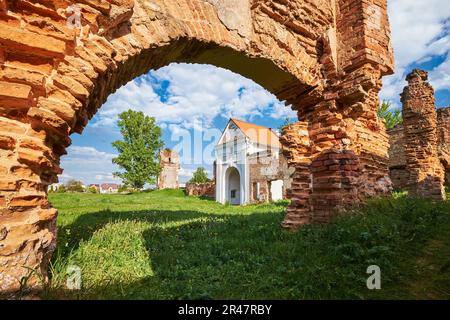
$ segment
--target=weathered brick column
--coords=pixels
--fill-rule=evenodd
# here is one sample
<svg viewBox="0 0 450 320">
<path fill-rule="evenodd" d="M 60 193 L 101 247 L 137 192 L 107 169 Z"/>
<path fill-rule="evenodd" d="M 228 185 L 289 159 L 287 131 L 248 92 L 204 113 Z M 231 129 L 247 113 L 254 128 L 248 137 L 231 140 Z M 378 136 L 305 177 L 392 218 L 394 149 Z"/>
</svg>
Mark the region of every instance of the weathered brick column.
<svg viewBox="0 0 450 320">
<path fill-rule="evenodd" d="M 377 94 L 382 85 L 372 87 L 356 96 L 356 101 L 351 97 L 345 96 L 346 92 L 338 91 L 325 96 L 330 99 L 315 106 L 303 116 L 307 119 L 311 149 L 310 157 L 311 161 L 310 170 L 312 175 L 311 204 L 311 223 L 326 223 L 337 213 L 354 204 L 372 197 L 388 195 L 392 189 L 392 184 L 389 176 L 388 163 L 388 138 L 383 123 L 377 118 L 376 113 L 379 102 Z"/>
<path fill-rule="evenodd" d="M 292 177 L 291 188 L 287 190 L 287 195 L 291 202 L 282 225 L 287 228 L 294 228 L 302 225 L 311 223 L 312 215 L 311 199 L 312 185 L 312 181 L 310 153 L 310 142 L 307 122 L 297 122 L 284 128 L 280 140 L 283 152 L 288 162 L 288 166 L 296 168 Z"/>
<path fill-rule="evenodd" d="M 409 173 L 409 178 L 407 187 L 411 195 L 416 196 L 432 198 L 437 200 L 441 200 L 445 199 L 445 193 L 443 185 L 444 181 L 444 169 L 439 159 L 438 154 L 437 115 L 436 113 L 434 91 L 431 85 L 427 82 L 428 78 L 427 72 L 420 70 L 413 70 L 407 77 L 408 84 L 405 88 L 401 96 L 401 100 L 403 104 L 403 109 L 405 145 L 406 167 Z"/>
<path fill-rule="evenodd" d="M 440 160 L 444 167 L 445 171 L 445 186 L 450 189 L 450 107 L 445 108 L 441 108 L 437 110 L 438 128 L 439 152 L 439 156 Z"/>
<path fill-rule="evenodd" d="M 388 195 L 392 188 L 388 166 L 388 137 L 383 122 L 376 116 L 380 101 L 378 95 L 382 85 L 381 80 L 382 76 L 393 72 L 393 61 L 386 1 L 380 0 L 365 1 L 351 0 L 338 0 L 336 4 L 336 25 L 322 35 L 323 53 L 320 59 L 323 65 L 322 71 L 326 79 L 326 87 L 321 97 L 312 103 L 310 100 L 298 102 L 299 120 L 307 122 L 310 142 L 310 180 L 309 200 L 310 210 L 309 219 L 299 219 L 301 223 L 309 222 L 318 223 L 329 222 L 333 215 L 354 204 L 371 197 Z M 297 171 L 305 177 L 306 168 L 302 167 Z M 299 216 L 304 216 L 303 207 L 299 211 Z M 301 192 L 294 189 L 292 197 Z"/>
<path fill-rule="evenodd" d="M 40 276 L 46 277 L 47 264 L 56 244 L 56 209 L 51 208 L 47 200 L 46 186 L 57 181 L 57 174 L 62 172 L 59 166 L 59 155 L 55 153 L 58 148 L 53 148 L 54 139 L 50 138 L 45 130 L 30 124 L 25 124 L 20 121 L 0 117 L 0 293 L 14 292 L 19 289 L 19 280 L 28 275 L 32 275 L 26 285 L 32 289 Z M 25 86 L 19 90 L 26 90 Z M 3 102 L 7 101 L 3 95 Z"/>
<path fill-rule="evenodd" d="M 389 152 L 389 161 L 390 175 L 393 185 L 394 190 L 401 190 L 405 189 L 408 183 L 409 178 L 409 174 L 406 168 L 406 161 L 404 147 L 404 129 L 403 124 L 399 124 L 393 128 L 388 131 L 390 145 Z"/>
</svg>

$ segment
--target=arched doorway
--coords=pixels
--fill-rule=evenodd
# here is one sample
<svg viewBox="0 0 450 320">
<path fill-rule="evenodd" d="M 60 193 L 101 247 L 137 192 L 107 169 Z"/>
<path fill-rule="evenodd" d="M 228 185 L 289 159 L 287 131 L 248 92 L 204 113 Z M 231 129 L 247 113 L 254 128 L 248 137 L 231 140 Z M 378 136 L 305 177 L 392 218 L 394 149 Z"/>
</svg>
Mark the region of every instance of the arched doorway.
<svg viewBox="0 0 450 320">
<path fill-rule="evenodd" d="M 238 170 L 234 167 L 230 167 L 226 172 L 226 188 L 227 192 L 226 199 L 227 202 L 233 205 L 240 205 L 241 203 L 241 196 L 242 192 L 241 187 L 241 183 L 240 174 Z"/>
<path fill-rule="evenodd" d="M 341 0 L 312 2 L 300 0 L 290 1 L 281 7 L 264 1 L 254 2 L 242 0 L 238 9 L 233 0 L 216 1 L 204 0 L 156 0 L 151 2 L 139 0 L 84 1 L 69 7 L 69 2 L 48 0 L 42 3 L 42 7 L 10 1 L 0 3 L 0 64 L 2 72 L 0 80 L 0 276 L 0 292 L 19 290 L 21 280 L 32 268 L 45 276 L 49 260 L 55 247 L 57 211 L 47 201 L 47 187 L 57 181 L 57 175 L 61 173 L 60 158 L 71 143 L 70 134 L 81 132 L 110 94 L 126 83 L 140 75 L 174 62 L 190 62 L 207 63 L 226 68 L 253 80 L 293 107 L 298 113 L 300 122 L 284 133 L 290 163 L 295 169 L 291 204 L 285 225 L 293 227 L 310 222 L 327 222 L 332 211 L 369 195 L 382 194 L 387 189 L 379 182 L 388 177 L 387 156 L 387 138 L 376 114 L 381 76 L 391 73 L 393 65 L 386 1 Z M 369 20 L 375 9 L 376 22 Z M 358 9 L 349 12 L 349 4 Z M 38 283 L 36 277 L 28 284 Z"/>
</svg>

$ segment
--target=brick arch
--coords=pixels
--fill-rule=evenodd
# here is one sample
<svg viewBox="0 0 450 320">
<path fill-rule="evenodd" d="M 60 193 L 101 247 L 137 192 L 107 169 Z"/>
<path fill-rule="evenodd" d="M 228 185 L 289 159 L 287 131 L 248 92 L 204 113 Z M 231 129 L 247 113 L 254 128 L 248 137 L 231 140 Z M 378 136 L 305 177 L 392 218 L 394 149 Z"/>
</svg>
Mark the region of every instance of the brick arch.
<svg viewBox="0 0 450 320">
<path fill-rule="evenodd" d="M 313 222 L 327 222 L 335 210 L 344 208 L 349 204 L 367 197 L 386 193 L 389 189 L 387 162 L 387 137 L 383 125 L 376 116 L 381 77 L 392 72 L 392 54 L 385 0 L 297 0 L 289 2 L 270 0 L 79 0 L 74 8 L 69 0 L 0 0 L 0 293 L 15 292 L 19 287 L 19 280 L 28 273 L 26 266 L 46 274 L 47 265 L 56 244 L 56 211 L 47 201 L 47 186 L 57 181 L 57 175 L 61 173 L 59 159 L 71 142 L 70 133 L 80 133 L 109 95 L 122 85 L 140 75 L 173 62 L 207 63 L 226 68 L 252 79 L 298 110 L 299 122 L 287 128 L 283 134 L 284 151 L 295 170 L 292 187 L 288 194 L 292 201 L 283 225 L 290 227 Z M 35 276 L 29 284 L 38 285 Z"/>
</svg>

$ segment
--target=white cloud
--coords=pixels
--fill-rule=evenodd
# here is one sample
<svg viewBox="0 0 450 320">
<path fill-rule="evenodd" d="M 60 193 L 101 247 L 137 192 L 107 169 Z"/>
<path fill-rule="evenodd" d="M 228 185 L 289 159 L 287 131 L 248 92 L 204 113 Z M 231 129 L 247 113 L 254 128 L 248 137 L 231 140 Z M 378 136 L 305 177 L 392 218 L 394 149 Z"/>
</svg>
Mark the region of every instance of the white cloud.
<svg viewBox="0 0 450 320">
<path fill-rule="evenodd" d="M 186 128 L 193 128 L 195 123 L 204 122 L 208 127 L 216 116 L 243 118 L 249 120 L 256 116 L 263 116 L 279 119 L 287 117 L 295 117 L 295 113 L 263 88 L 254 82 L 228 70 L 208 65 L 188 64 L 178 64 L 174 63 L 151 73 L 158 84 L 164 81 L 169 83 L 166 100 L 162 101 L 152 85 L 150 78 L 145 76 L 124 86 L 111 96 L 99 112 L 93 126 L 113 127 L 119 113 L 131 108 L 156 117 L 159 124 L 174 123 Z M 392 100 L 395 107 L 400 107 L 399 96 L 406 84 L 404 79 L 412 63 L 428 62 L 434 57 L 443 56 L 445 61 L 430 72 L 430 81 L 437 90 L 450 88 L 450 6 L 447 1 L 439 0 L 418 1 L 404 0 L 388 0 L 388 4 L 396 66 L 395 74 L 383 79 L 384 86 L 380 95 L 382 99 Z M 241 88 L 245 88 L 241 94 L 239 94 Z"/>
<path fill-rule="evenodd" d="M 72 146 L 68 148 L 68 155 L 63 157 L 62 156 L 61 165 L 64 169 L 64 173 L 59 176 L 60 182 L 64 183 L 72 179 L 79 180 L 86 184 L 110 182 L 116 182 L 121 183 L 120 179 L 114 177 L 112 173 L 120 169 L 112 163 L 112 159 L 117 155 L 100 151 L 92 147 Z M 185 182 L 190 179 L 197 168 L 197 166 L 188 164 L 179 169 L 180 182 Z M 207 164 L 203 164 L 209 177 L 212 177 L 212 167 Z"/>
<path fill-rule="evenodd" d="M 116 156 L 116 155 L 100 151 L 92 147 L 72 146 L 68 148 L 68 156 L 62 157 L 61 164 L 62 168 L 64 168 L 64 173 L 59 176 L 60 182 L 66 182 L 71 179 L 81 180 L 84 184 L 108 182 L 119 182 L 120 180 L 112 176 L 112 172 L 118 171 L 118 167 L 112 163 L 112 158 Z"/>
<path fill-rule="evenodd" d="M 166 100 L 161 101 L 158 89 L 153 87 L 150 76 L 143 76 L 139 80 L 135 80 L 122 87 L 114 94 L 110 96 L 97 115 L 93 126 L 112 126 L 117 120 L 118 114 L 131 108 L 156 118 L 159 124 L 171 123 L 180 125 L 185 128 L 195 128 L 195 123 L 203 123 L 206 127 L 211 126 L 215 117 L 220 116 L 226 118 L 233 117 L 250 119 L 255 116 L 267 116 L 276 119 L 296 116 L 292 110 L 276 99 L 276 97 L 254 82 L 230 71 L 209 65 L 187 64 L 172 64 L 151 73 L 158 84 L 169 83 L 165 97 Z"/>
<path fill-rule="evenodd" d="M 450 8 L 448 1 L 436 0 L 421 1 L 401 0 L 388 0 L 388 6 L 391 25 L 396 67 L 395 74 L 383 79 L 384 86 L 380 95 L 382 99 L 392 100 L 396 107 L 400 107 L 399 96 L 406 84 L 405 79 L 409 66 L 414 63 L 422 63 L 430 60 L 434 57 L 447 56 L 446 61 L 430 72 L 430 80 L 436 89 L 448 88 L 449 81 L 450 61 L 449 51 L 450 49 L 450 34 L 449 30 L 450 24 Z"/>
<path fill-rule="evenodd" d="M 230 71 L 208 65 L 172 64 L 135 80 L 118 89 L 116 93 L 111 95 L 92 121 L 88 128 L 110 130 L 115 127 L 118 115 L 130 108 L 155 117 L 162 128 L 171 130 L 172 134 L 181 136 L 186 130 L 192 128 L 199 129 L 198 125 L 211 126 L 216 116 L 225 118 L 234 117 L 249 120 L 258 115 L 278 119 L 296 116 L 293 111 L 256 83 Z M 430 71 L 430 81 L 436 90 L 450 89 L 450 5 L 444 0 L 413 1 L 409 0 L 388 0 L 396 67 L 395 75 L 383 78 L 384 86 L 380 96 L 393 102 L 395 107 L 400 107 L 399 96 L 406 84 L 404 80 L 407 72 L 413 63 L 423 63 L 437 57 L 441 57 L 441 63 Z M 111 173 L 119 169 L 111 162 L 114 155 L 89 147 L 72 146 L 69 150 L 69 156 L 62 159 L 62 167 L 67 169 L 60 177 L 63 182 L 72 178 L 81 180 L 86 183 L 95 183 L 115 181 Z M 196 167 L 181 168 L 180 174 L 181 180 L 190 178 Z M 166 93 L 159 86 L 169 83 Z M 165 93 L 161 99 L 160 92 Z"/>
<path fill-rule="evenodd" d="M 195 172 L 195 169 L 181 168 L 179 172 L 179 176 L 182 177 L 186 178 L 190 178 L 192 177 L 194 172 Z"/>
<path fill-rule="evenodd" d="M 180 182 L 184 183 L 190 180 L 192 177 L 197 168 L 196 166 L 183 166 L 185 167 L 181 167 L 179 172 Z M 204 164 L 203 167 L 205 170 L 205 171 L 209 178 L 213 178 L 212 165 L 208 165 Z"/>
<path fill-rule="evenodd" d="M 72 154 L 72 159 L 77 158 L 92 160 L 98 160 L 96 159 L 107 160 L 111 160 L 116 155 L 100 151 L 92 147 L 76 146 L 70 146 L 68 149 L 68 153 Z"/>
</svg>

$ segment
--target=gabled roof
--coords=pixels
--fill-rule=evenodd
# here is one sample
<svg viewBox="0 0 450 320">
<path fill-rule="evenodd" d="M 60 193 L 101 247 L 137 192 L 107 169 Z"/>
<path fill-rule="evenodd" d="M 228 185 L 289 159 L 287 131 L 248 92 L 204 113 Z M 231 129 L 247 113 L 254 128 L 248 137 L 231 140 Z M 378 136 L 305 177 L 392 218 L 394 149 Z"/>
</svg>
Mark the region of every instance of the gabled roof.
<svg viewBox="0 0 450 320">
<path fill-rule="evenodd" d="M 120 185 L 115 183 L 104 183 L 99 186 L 103 189 L 110 189 L 108 188 L 115 189 L 119 189 L 120 187 Z"/>
<path fill-rule="evenodd" d="M 231 118 L 227 126 L 228 127 L 231 122 L 235 124 L 251 142 L 256 143 L 262 145 L 266 145 L 278 148 L 280 148 L 280 144 L 278 135 L 270 128 L 250 123 L 243 121 L 237 119 Z"/>
</svg>

